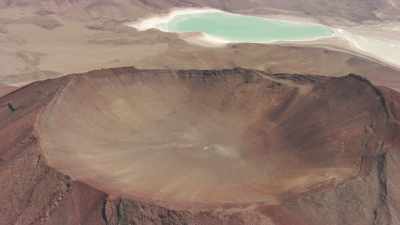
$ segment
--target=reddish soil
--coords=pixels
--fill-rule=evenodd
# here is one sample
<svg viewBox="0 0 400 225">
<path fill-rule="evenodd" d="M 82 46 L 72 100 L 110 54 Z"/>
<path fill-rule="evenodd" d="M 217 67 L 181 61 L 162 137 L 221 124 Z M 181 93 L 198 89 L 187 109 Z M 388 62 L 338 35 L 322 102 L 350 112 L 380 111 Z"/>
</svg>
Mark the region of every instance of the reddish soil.
<svg viewBox="0 0 400 225">
<path fill-rule="evenodd" d="M 19 88 L 14 86 L 2 85 L 0 83 L 0 96 L 3 96 L 8 94 L 17 89 Z"/>
<path fill-rule="evenodd" d="M 364 78 L 354 75 L 337 78 L 282 74 L 270 75 L 260 71 L 239 69 L 214 71 L 196 70 L 179 71 L 139 70 L 132 68 L 118 68 L 73 75 L 31 84 L 0 99 L 0 188 L 0 224 L 34 225 L 39 224 L 92 225 L 165 224 L 216 225 L 334 225 L 397 224 L 400 196 L 398 171 L 400 156 L 398 151 L 400 94 L 386 88 L 377 88 Z M 10 110 L 8 103 L 12 104 L 16 111 Z"/>
</svg>

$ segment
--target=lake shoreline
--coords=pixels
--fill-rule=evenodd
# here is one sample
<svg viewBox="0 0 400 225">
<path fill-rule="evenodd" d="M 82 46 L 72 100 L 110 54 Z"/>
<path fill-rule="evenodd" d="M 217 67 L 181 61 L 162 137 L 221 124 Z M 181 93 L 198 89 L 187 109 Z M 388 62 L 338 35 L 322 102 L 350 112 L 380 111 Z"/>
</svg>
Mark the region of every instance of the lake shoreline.
<svg viewBox="0 0 400 225">
<path fill-rule="evenodd" d="M 351 52 L 357 53 L 362 56 L 375 59 L 385 64 L 397 69 L 400 69 L 400 59 L 398 64 L 394 59 L 388 59 L 385 54 L 381 54 L 381 52 L 371 52 L 371 50 L 362 46 L 357 42 L 364 39 L 367 40 L 368 38 L 352 33 L 352 27 L 335 27 L 322 24 L 311 18 L 298 18 L 297 16 L 289 15 L 255 15 L 234 13 L 212 8 L 176 8 L 166 13 L 150 16 L 130 23 L 126 23 L 127 26 L 134 28 L 139 31 L 143 31 L 151 29 L 157 29 L 163 32 L 175 33 L 180 38 L 192 44 L 207 47 L 225 47 L 232 44 L 268 44 L 289 45 L 326 47 L 331 49 L 335 48 L 342 51 L 345 49 Z M 179 15 L 195 14 L 206 12 L 221 12 L 229 14 L 258 17 L 268 20 L 279 21 L 291 23 L 295 23 L 321 25 L 327 27 L 333 32 L 331 35 L 305 39 L 303 40 L 275 40 L 263 42 L 241 41 L 233 41 L 214 36 L 201 32 L 173 32 L 162 29 L 156 25 L 167 23 Z M 400 49 L 400 45 L 391 45 Z"/>
<path fill-rule="evenodd" d="M 204 13 L 211 12 L 217 12 L 231 15 L 251 17 L 256 17 L 261 18 L 268 21 L 279 22 L 283 22 L 292 24 L 311 25 L 316 25 L 325 27 L 331 30 L 333 34 L 314 38 L 309 38 L 301 40 L 287 40 L 287 42 L 295 42 L 312 41 L 320 39 L 329 38 L 333 37 L 337 31 L 334 28 L 324 25 L 313 20 L 304 18 L 300 20 L 292 16 L 274 16 L 254 15 L 240 14 L 221 10 L 212 8 L 176 8 L 167 13 L 155 15 L 140 19 L 136 21 L 130 23 L 126 23 L 127 26 L 134 28 L 139 31 L 144 31 L 152 29 L 157 29 L 164 32 L 180 34 L 184 34 L 185 32 L 177 32 L 169 31 L 158 26 L 159 24 L 163 24 L 168 23 L 177 16 L 183 15 Z M 187 36 L 195 39 L 190 41 L 202 41 L 206 43 L 209 42 L 210 46 L 219 46 L 222 44 L 241 43 L 245 43 L 242 41 L 237 41 L 227 40 L 223 38 L 210 35 L 203 32 L 191 32 L 198 34 L 196 36 L 192 35 L 188 35 Z M 281 40 L 270 40 L 272 41 L 258 42 L 251 42 L 247 41 L 246 43 L 255 43 L 268 44 L 278 42 Z M 186 35 L 183 35 L 184 38 Z"/>
</svg>

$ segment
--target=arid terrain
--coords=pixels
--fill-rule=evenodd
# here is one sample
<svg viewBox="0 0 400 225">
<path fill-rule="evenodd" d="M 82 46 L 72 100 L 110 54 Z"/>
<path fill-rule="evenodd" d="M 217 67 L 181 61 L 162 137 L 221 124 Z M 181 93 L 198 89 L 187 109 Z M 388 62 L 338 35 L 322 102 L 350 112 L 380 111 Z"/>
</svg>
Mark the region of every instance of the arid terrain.
<svg viewBox="0 0 400 225">
<path fill-rule="evenodd" d="M 3 96 L 17 89 L 18 88 L 14 86 L 0 85 L 0 96 Z"/>
<path fill-rule="evenodd" d="M 400 0 L 305 0 L 301 1 L 273 0 L 0 0 L 0 225 L 369 225 L 400 225 L 400 185 L 399 168 L 400 68 L 355 49 L 350 42 L 337 39 L 299 43 L 261 44 L 231 44 L 221 47 L 195 45 L 184 40 L 179 35 L 152 30 L 140 32 L 125 25 L 138 19 L 167 12 L 175 7 L 211 7 L 239 13 L 316 21 L 336 28 L 345 28 L 357 34 L 368 34 L 380 40 L 395 40 L 399 33 Z"/>
<path fill-rule="evenodd" d="M 155 30 L 139 32 L 123 24 L 143 17 L 166 11 L 173 7 L 194 6 L 198 5 L 216 7 L 237 12 L 254 14 L 265 13 L 270 16 L 291 15 L 297 19 L 303 17 L 338 26 L 350 26 L 357 33 L 369 32 L 380 38 L 383 32 L 391 37 L 398 37 L 398 31 L 392 29 L 397 23 L 396 13 L 397 8 L 396 1 L 350 1 L 346 4 L 340 2 L 306 1 L 299 6 L 291 1 L 252 1 L 251 4 L 245 1 L 207 1 L 194 3 L 189 1 L 101 1 L 97 0 L 85 1 L 37 1 L 2 1 L 0 12 L 0 59 L 1 65 L 0 83 L 20 86 L 33 81 L 60 76 L 71 73 L 84 72 L 95 69 L 126 66 L 132 66 L 145 69 L 215 69 L 239 67 L 257 69 L 277 73 L 319 74 L 340 76 L 350 73 L 361 74 L 377 84 L 399 89 L 397 70 L 379 62 L 372 62 L 358 57 L 359 53 L 350 50 L 349 43 L 337 40 L 321 43 L 306 43 L 289 46 L 250 45 L 244 44 L 230 45 L 224 48 L 210 48 L 189 44 L 174 34 L 163 33 Z M 321 17 L 327 13 L 323 9 L 348 15 L 336 15 Z M 262 11 L 264 6 L 279 9 L 271 12 Z M 335 10 L 328 8 L 326 4 L 332 5 Z M 310 12 L 304 12 L 305 8 L 309 8 Z M 326 21 L 329 17 L 333 21 Z M 389 24 L 386 28 L 383 24 Z"/>
<path fill-rule="evenodd" d="M 226 70 L 139 70 L 129 67 L 94 71 L 31 84 L 0 99 L 0 106 L 11 104 L 14 110 L 2 106 L 0 113 L 1 162 L 0 167 L 0 210 L 2 217 L 0 224 L 60 224 L 71 225 L 185 224 L 230 225 L 234 224 L 297 225 L 331 225 L 398 224 L 398 196 L 399 125 L 398 118 L 400 95 L 388 88 L 377 88 L 363 78 L 353 75 L 337 78 L 282 74 L 273 75 L 260 71 L 240 69 Z"/>
</svg>

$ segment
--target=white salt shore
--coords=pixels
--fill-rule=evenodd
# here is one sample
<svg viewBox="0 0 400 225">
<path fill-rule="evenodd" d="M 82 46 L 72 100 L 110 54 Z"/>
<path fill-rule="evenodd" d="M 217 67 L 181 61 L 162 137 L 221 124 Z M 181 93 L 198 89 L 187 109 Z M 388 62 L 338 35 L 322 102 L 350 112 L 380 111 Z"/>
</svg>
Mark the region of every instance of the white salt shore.
<svg viewBox="0 0 400 225">
<path fill-rule="evenodd" d="M 128 23 L 127 25 L 136 29 L 140 31 L 148 30 L 154 28 L 161 29 L 157 27 L 160 24 L 164 24 L 169 22 L 177 16 L 182 15 L 196 14 L 200 13 L 213 12 L 224 12 L 221 10 L 210 8 L 177 8 L 172 10 L 168 13 L 163 15 L 157 15 L 139 20 L 132 23 Z"/>
<path fill-rule="evenodd" d="M 264 42 L 264 44 L 270 44 L 276 43 L 283 44 L 287 43 L 294 44 L 303 44 L 308 42 L 310 43 L 317 41 L 322 45 L 325 43 L 330 44 L 332 38 L 342 39 L 348 42 L 351 46 L 351 50 L 376 59 L 394 67 L 400 68 L 400 40 L 398 41 L 391 39 L 382 40 L 359 35 L 349 31 L 352 28 L 339 28 L 329 27 L 333 32 L 331 36 L 311 38 L 304 40 L 297 40 L 285 41 L 277 40 Z M 166 14 L 156 15 L 126 24 L 127 25 L 140 31 L 143 31 L 155 28 L 167 33 L 169 31 L 160 28 L 160 24 L 166 24 L 168 23 L 177 16 L 182 15 L 194 14 L 210 12 L 216 12 L 231 13 L 220 10 L 211 8 L 175 8 Z M 179 37 L 190 43 L 210 47 L 222 47 L 232 43 L 245 43 L 242 41 L 236 41 L 226 40 L 222 38 L 213 36 L 202 32 L 196 32 L 192 33 L 178 33 Z M 283 15 L 278 18 L 254 15 L 269 20 L 282 21 L 292 23 L 303 23 L 318 24 L 313 21 L 301 20 L 301 22 L 295 21 L 293 17 L 286 17 Z M 263 44 L 260 42 L 257 43 Z"/>
<path fill-rule="evenodd" d="M 143 31 L 151 29 L 156 29 L 160 30 L 164 32 L 170 32 L 160 27 L 161 24 L 167 24 L 177 16 L 184 15 L 190 15 L 202 13 L 214 12 L 218 12 L 230 14 L 241 15 L 211 8 L 177 8 L 172 10 L 168 14 L 157 15 L 146 18 L 144 18 L 134 22 L 125 24 L 140 31 Z M 180 37 L 189 42 L 192 43 L 210 47 L 217 47 L 224 46 L 231 43 L 243 43 L 243 41 L 237 41 L 227 40 L 220 37 L 216 37 L 203 32 L 198 32 L 187 35 L 181 33 Z M 266 20 L 281 21 L 290 23 L 313 24 L 318 24 L 312 21 L 308 21 L 303 19 L 301 22 L 297 21 L 294 21 L 293 17 L 290 17 L 290 19 L 285 19 L 284 17 L 276 18 L 271 18 L 264 16 L 255 16 L 262 18 Z M 263 43 L 270 44 L 272 43 L 291 42 L 306 42 L 329 38 L 335 37 L 335 32 L 330 36 L 326 36 L 306 39 L 304 40 L 292 40 L 288 41 L 274 40 Z M 261 43 L 263 42 L 247 42 L 250 43 Z M 242 15 L 245 16 L 250 16 L 248 15 Z"/>
</svg>

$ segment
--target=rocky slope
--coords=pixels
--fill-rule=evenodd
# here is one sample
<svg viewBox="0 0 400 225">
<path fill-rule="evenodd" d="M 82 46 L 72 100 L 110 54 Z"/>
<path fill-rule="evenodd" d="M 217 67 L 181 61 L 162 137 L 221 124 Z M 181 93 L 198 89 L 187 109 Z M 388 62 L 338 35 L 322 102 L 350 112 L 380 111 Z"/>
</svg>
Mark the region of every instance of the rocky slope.
<svg viewBox="0 0 400 225">
<path fill-rule="evenodd" d="M 3 96 L 17 89 L 17 87 L 5 85 L 1 85 L 0 83 L 0 96 Z"/>
<path fill-rule="evenodd" d="M 0 99 L 0 224 L 97 225 L 159 224 L 222 225 L 248 224 L 255 225 L 332 225 L 399 224 L 400 196 L 398 166 L 400 158 L 399 147 L 399 129 L 400 95 L 387 88 L 377 88 L 363 78 L 353 75 L 337 78 L 282 74 L 272 75 L 259 71 L 239 69 L 211 71 L 207 70 L 189 71 L 136 70 L 132 67 L 96 71 L 33 83 Z M 186 179 L 176 179 L 182 172 L 192 176 Z M 166 196 L 152 189 L 153 185 L 165 191 Z M 199 173 L 192 173 L 191 167 L 198 167 Z M 251 167 L 239 167 L 244 161 Z M 203 189 L 191 186 L 197 182 Z M 160 151 L 160 155 L 154 155 L 154 151 Z M 220 177 L 211 179 L 214 173 Z M 257 179 L 248 180 L 246 175 Z M 206 189 L 214 186 L 213 192 Z M 232 152 L 238 152 L 232 159 Z"/>
</svg>

